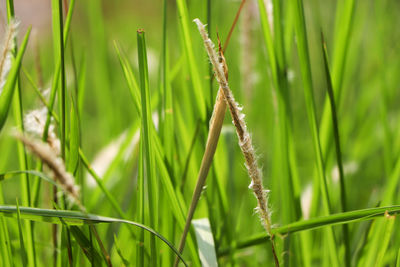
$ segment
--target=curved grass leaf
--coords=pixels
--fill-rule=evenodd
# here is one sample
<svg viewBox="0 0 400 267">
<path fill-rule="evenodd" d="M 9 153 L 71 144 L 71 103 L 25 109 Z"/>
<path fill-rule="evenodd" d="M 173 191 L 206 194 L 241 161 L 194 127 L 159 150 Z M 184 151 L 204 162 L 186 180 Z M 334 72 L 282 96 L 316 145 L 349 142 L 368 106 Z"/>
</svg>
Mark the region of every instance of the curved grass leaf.
<svg viewBox="0 0 400 267">
<path fill-rule="evenodd" d="M 80 212 L 76 211 L 62 210 L 57 210 L 36 208 L 26 207 L 19 207 L 19 210 L 21 218 L 33 221 L 46 222 L 55 224 L 80 225 L 88 225 L 104 223 L 120 223 L 132 225 L 140 228 L 150 233 L 154 236 L 158 238 L 172 249 L 177 256 L 181 259 L 183 263 L 187 266 L 187 265 L 182 256 L 172 244 L 164 237 L 159 233 L 152 229 L 144 225 L 133 221 L 109 217 L 106 217 L 93 214 L 87 214 Z M 0 205 L 0 213 L 7 217 L 17 218 L 17 206 Z M 61 218 L 63 221 L 62 223 Z"/>
<path fill-rule="evenodd" d="M 383 216 L 387 213 L 389 215 L 395 215 L 400 213 L 400 205 L 394 205 L 385 207 L 373 208 L 358 210 L 334 214 L 326 216 L 299 221 L 272 229 L 272 232 L 276 235 L 284 235 L 297 232 L 316 229 L 325 227 L 358 222 L 369 220 L 371 220 L 377 217 Z M 265 233 L 259 233 L 245 240 L 239 241 L 233 249 L 239 249 L 254 246 L 263 243 L 269 239 Z M 228 254 L 230 250 L 223 248 L 218 251 L 218 255 L 221 256 Z"/>
</svg>

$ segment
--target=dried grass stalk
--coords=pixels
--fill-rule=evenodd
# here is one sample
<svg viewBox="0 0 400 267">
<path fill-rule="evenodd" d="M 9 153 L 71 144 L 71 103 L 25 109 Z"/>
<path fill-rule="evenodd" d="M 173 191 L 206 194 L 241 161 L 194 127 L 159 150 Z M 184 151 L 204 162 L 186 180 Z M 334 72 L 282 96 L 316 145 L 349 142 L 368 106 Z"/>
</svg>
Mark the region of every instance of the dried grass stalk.
<svg viewBox="0 0 400 267">
<path fill-rule="evenodd" d="M 229 87 L 225 71 L 226 65 L 224 57 L 218 57 L 214 49 L 214 45 L 209 38 L 204 26 L 199 19 L 195 19 L 194 21 L 197 25 L 202 38 L 210 60 L 214 68 L 215 75 L 224 93 L 225 99 L 233 120 L 239 140 L 239 145 L 245 158 L 245 162 L 251 181 L 250 187 L 257 199 L 258 205 L 256 209 L 259 214 L 262 224 L 272 241 L 273 239 L 270 211 L 268 205 L 268 190 L 263 190 L 262 179 L 262 172 L 258 166 L 257 159 L 252 143 L 251 138 L 244 120 L 244 115 L 241 111 L 242 109 L 235 100 L 232 92 Z M 278 267 L 279 263 L 275 251 L 274 243 L 271 241 L 275 263 Z"/>
<path fill-rule="evenodd" d="M 43 162 L 51 171 L 56 182 L 58 182 L 65 193 L 72 198 L 79 207 L 85 212 L 85 209 L 81 204 L 79 197 L 79 186 L 75 184 L 74 178 L 71 174 L 67 172 L 64 164 L 61 158 L 56 155 L 55 152 L 48 144 L 41 141 L 30 138 L 22 134 L 15 134 L 15 137 L 19 140 L 34 154 L 43 161 Z"/>
</svg>

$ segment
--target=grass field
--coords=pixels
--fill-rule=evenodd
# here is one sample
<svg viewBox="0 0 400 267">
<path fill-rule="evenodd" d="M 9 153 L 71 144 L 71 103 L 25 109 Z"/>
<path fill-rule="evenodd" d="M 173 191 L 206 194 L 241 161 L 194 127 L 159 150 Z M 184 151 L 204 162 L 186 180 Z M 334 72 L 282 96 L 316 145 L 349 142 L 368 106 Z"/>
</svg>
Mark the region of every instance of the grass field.
<svg viewBox="0 0 400 267">
<path fill-rule="evenodd" d="M 250 0 L 234 1 L 168 0 L 100 1 L 50 0 L 48 9 L 24 11 L 21 2 L 14 7 L 13 0 L 3 0 L 0 11 L 3 22 L 0 52 L 0 266 L 153 266 L 400 266 L 399 220 L 395 219 L 400 210 L 400 101 L 400 2 L 391 0 L 341 0 L 337 1 L 293 0 Z"/>
</svg>

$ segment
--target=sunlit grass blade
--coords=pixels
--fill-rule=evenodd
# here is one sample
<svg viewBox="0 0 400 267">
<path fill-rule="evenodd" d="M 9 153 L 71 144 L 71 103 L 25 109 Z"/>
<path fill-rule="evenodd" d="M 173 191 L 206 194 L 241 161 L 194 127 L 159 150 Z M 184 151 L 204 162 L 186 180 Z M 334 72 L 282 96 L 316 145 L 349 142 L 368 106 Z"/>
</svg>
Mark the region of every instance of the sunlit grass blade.
<svg viewBox="0 0 400 267">
<path fill-rule="evenodd" d="M 285 41 L 290 44 L 291 40 L 285 40 L 284 37 L 286 30 L 291 28 L 291 24 L 287 24 L 283 27 L 284 20 L 282 18 L 282 3 L 279 1 L 258 1 L 259 13 L 260 11 L 262 29 L 265 44 L 267 48 L 269 65 L 271 70 L 272 88 L 272 96 L 277 96 L 277 104 L 273 107 L 277 117 L 278 127 L 274 128 L 274 158 L 277 159 L 271 167 L 274 176 L 281 176 L 284 181 L 279 183 L 282 206 L 281 218 L 283 223 L 287 223 L 292 222 L 301 218 L 299 178 L 297 171 L 296 151 L 293 145 L 294 142 L 293 123 L 289 91 L 287 58 L 285 46 Z M 284 246 L 283 250 L 294 250 L 303 252 L 295 254 L 299 261 L 302 260 L 297 256 L 303 256 L 306 266 L 310 266 L 310 260 L 306 252 L 307 248 L 301 248 L 299 241 L 303 244 L 308 244 L 307 235 L 302 234 L 299 240 L 292 240 L 287 237 L 284 241 Z M 290 257 L 290 254 L 284 253 L 284 262 L 288 261 L 295 262 L 294 257 Z M 272 4 L 272 12 L 267 12 L 271 7 L 267 4 Z M 289 5 L 288 9 L 292 9 L 293 5 Z"/>
<path fill-rule="evenodd" d="M 150 93 L 148 77 L 148 68 L 146 47 L 145 38 L 145 34 L 143 30 L 138 30 L 137 33 L 139 66 L 140 78 L 141 100 L 141 109 L 142 113 L 141 116 L 142 124 L 141 129 L 142 155 L 144 164 L 140 167 L 144 169 L 144 173 L 148 187 L 148 192 L 149 212 L 148 210 L 150 227 L 157 228 L 158 212 L 157 204 L 158 200 L 158 195 L 157 180 L 155 176 L 154 153 L 152 143 L 152 123 L 150 99 Z M 157 265 L 156 246 L 154 237 L 153 235 L 150 241 L 151 251 L 151 265 Z"/>
<path fill-rule="evenodd" d="M 354 25 L 355 0 L 351 0 L 347 1 L 342 1 L 338 2 L 335 20 L 335 39 L 333 55 L 332 82 L 335 95 L 336 104 L 339 108 L 342 101 L 343 82 L 346 68 L 346 63 L 348 56 L 348 51 L 351 38 L 351 32 Z M 332 122 L 330 118 L 330 113 L 328 99 L 326 99 L 322 114 L 320 130 L 321 140 L 321 146 L 325 157 L 328 152 L 332 135 Z"/>
<path fill-rule="evenodd" d="M 48 129 L 49 129 L 54 106 L 57 93 L 57 88 L 58 88 L 61 70 L 61 62 L 60 58 L 56 56 L 55 59 L 55 67 L 52 81 L 51 86 L 49 100 L 48 104 L 49 110 L 47 117 L 44 131 L 43 136 L 43 141 L 46 141 L 48 133 Z M 66 23 L 63 29 L 63 37 L 58 37 L 63 40 L 63 50 L 65 49 L 67 40 L 70 32 L 70 23 Z M 74 9 L 72 5 L 76 1 L 72 0 L 68 9 L 67 17 L 67 21 L 72 16 Z M 58 45 L 58 39 L 54 39 L 55 50 Z M 54 13 L 59 11 L 54 8 Z M 54 35 L 58 35 L 57 33 Z"/>
<path fill-rule="evenodd" d="M 305 22 L 303 6 L 303 0 L 294 0 L 290 2 L 295 8 L 295 29 L 300 68 L 304 90 L 307 111 L 311 132 L 318 176 L 317 185 L 319 182 L 322 198 L 323 214 L 327 215 L 331 213 L 331 209 L 325 171 L 325 165 L 320 142 L 319 131 L 317 123 L 316 108 L 314 96 L 312 77 L 311 70 L 311 65 L 309 55 L 308 41 Z M 340 265 L 339 257 L 333 229 L 328 227 L 325 230 L 326 241 L 329 248 L 331 263 L 337 267 Z M 317 202 L 318 198 L 313 201 Z"/>
<path fill-rule="evenodd" d="M 130 266 L 130 263 L 129 262 L 123 255 L 119 245 L 118 242 L 117 236 L 114 233 L 114 241 L 115 249 L 116 249 L 119 256 L 121 260 L 125 266 Z"/>
<path fill-rule="evenodd" d="M 152 120 L 150 126 L 152 128 L 151 132 L 152 136 L 152 140 L 155 150 L 155 162 L 157 166 L 160 180 L 166 193 L 166 197 L 171 205 L 171 211 L 174 215 L 180 228 L 184 230 L 185 220 L 184 211 L 186 208 L 183 201 L 181 201 L 174 188 L 173 180 L 165 161 L 165 154 L 163 145 L 155 130 L 155 127 Z M 126 57 L 121 52 L 117 44 L 116 47 L 117 54 L 124 72 L 124 75 L 126 80 L 137 112 L 141 116 L 142 112 L 141 103 L 140 89 L 133 74 L 133 71 Z M 193 238 L 190 236 L 188 240 L 188 244 L 193 260 L 197 263 L 197 252 Z"/>
<path fill-rule="evenodd" d="M 325 73 L 327 81 L 327 88 L 331 110 L 333 126 L 333 131 L 336 153 L 336 159 L 339 171 L 340 193 L 341 211 L 343 212 L 347 211 L 347 204 L 346 189 L 344 176 L 341 147 L 337 114 L 335 100 L 334 92 L 329 67 L 327 51 L 326 45 L 322 31 L 321 33 L 321 42 L 322 50 L 324 61 Z M 343 225 L 343 235 L 346 252 L 345 253 L 346 266 L 350 266 L 351 256 L 351 250 L 349 236 L 349 230 L 347 225 Z"/>
<path fill-rule="evenodd" d="M 3 264 L 8 267 L 8 266 L 12 266 L 12 261 L 13 257 L 12 255 L 10 243 L 10 239 L 7 226 L 6 221 L 3 215 L 1 215 L 0 218 L 0 240 L 1 244 L 0 245 L 1 251 L 0 255 L 1 255 L 3 260 Z"/>
<path fill-rule="evenodd" d="M 365 265 L 375 261 L 373 257 L 379 253 L 380 246 L 379 245 L 382 240 L 382 236 L 386 235 L 385 228 L 385 224 L 388 220 L 376 220 L 372 225 L 368 237 L 368 239 L 364 248 L 364 255 L 359 259 L 359 263 L 360 267 L 363 263 Z M 395 197 L 395 191 L 398 186 L 399 181 L 400 177 L 400 158 L 398 158 L 390 176 L 384 189 L 382 194 L 381 205 L 388 205 L 394 201 Z"/>
<path fill-rule="evenodd" d="M 387 251 L 389 244 L 391 238 L 393 233 L 393 229 L 395 221 L 395 217 L 385 213 L 384 219 L 383 236 L 380 241 L 379 246 L 378 253 L 376 257 L 376 261 L 374 265 L 375 266 L 385 266 L 383 259 Z M 371 265 L 372 267 L 372 261 L 371 263 L 370 261 Z"/>
<path fill-rule="evenodd" d="M 140 116 L 140 113 L 141 108 L 140 105 L 140 90 L 128 60 L 127 59 L 121 52 L 119 46 L 117 42 L 114 42 L 114 46 L 121 66 L 123 70 L 125 79 L 127 81 L 131 96 L 136 109 L 139 113 Z"/>
<path fill-rule="evenodd" d="M 60 123 L 61 141 L 61 157 L 65 162 L 66 150 L 66 77 L 65 66 L 64 43 L 64 24 L 63 19 L 62 0 L 52 0 L 53 31 L 53 39 L 55 51 L 55 58 L 59 59 L 60 63 L 60 73 L 61 77 L 59 90 L 59 99 L 61 119 Z"/>
<path fill-rule="evenodd" d="M 69 226 L 70 231 L 73 236 L 75 240 L 79 245 L 81 249 L 89 261 L 97 266 L 101 266 L 103 262 L 103 261 L 100 254 L 97 249 L 94 248 L 89 239 L 86 235 L 79 227 L 75 226 L 71 225 L 73 226 Z"/>
<path fill-rule="evenodd" d="M 68 165 L 67 170 L 75 176 L 76 176 L 78 169 L 79 165 L 79 161 L 80 155 L 79 157 L 80 137 L 80 131 L 79 114 L 77 108 L 77 104 L 75 100 L 71 97 L 71 108 L 70 115 L 69 140 L 69 144 Z"/>
<path fill-rule="evenodd" d="M 190 74 L 190 78 L 192 82 L 193 90 L 192 90 L 195 96 L 195 102 L 197 106 L 199 117 L 203 120 L 205 120 L 206 112 L 206 102 L 204 94 L 204 90 L 202 88 L 202 83 L 200 79 L 198 64 L 195 58 L 193 50 L 192 43 L 190 35 L 189 21 L 192 21 L 188 16 L 188 12 L 186 2 L 185 0 L 176 0 L 178 11 L 180 18 L 180 24 L 184 46 L 185 51 Z"/>
<path fill-rule="evenodd" d="M 21 216 L 19 208 L 18 200 L 17 199 L 16 211 L 17 215 L 18 227 L 18 231 L 20 247 L 21 260 L 23 265 L 26 266 L 28 262 L 27 255 L 25 247 L 25 244 L 23 236 L 23 229 L 21 220 Z"/>
</svg>

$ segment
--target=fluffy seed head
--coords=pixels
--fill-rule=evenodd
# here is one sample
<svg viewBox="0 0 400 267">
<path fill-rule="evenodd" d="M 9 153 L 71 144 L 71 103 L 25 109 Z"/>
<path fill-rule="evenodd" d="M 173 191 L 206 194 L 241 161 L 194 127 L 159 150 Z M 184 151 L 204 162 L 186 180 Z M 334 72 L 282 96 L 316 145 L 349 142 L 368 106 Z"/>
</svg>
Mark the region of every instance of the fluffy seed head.
<svg viewBox="0 0 400 267">
<path fill-rule="evenodd" d="M 25 131 L 31 135 L 37 138 L 42 138 L 47 118 L 48 111 L 47 107 L 32 110 L 24 115 L 24 123 Z M 55 133 L 55 128 L 53 124 L 50 124 L 48 131 L 48 135 L 47 142 L 57 155 L 61 154 L 60 153 L 60 145 L 61 147 L 60 141 L 57 137 Z"/>
<path fill-rule="evenodd" d="M 4 86 L 9 72 L 11 68 L 12 58 L 12 51 L 14 47 L 14 39 L 16 36 L 19 23 L 15 20 L 11 20 L 7 28 L 7 29 L 3 42 L 1 49 L 0 60 L 0 96 L 1 94 Z"/>
<path fill-rule="evenodd" d="M 200 33 L 203 39 L 204 45 L 214 68 L 216 78 L 223 90 L 224 96 L 237 132 L 240 147 L 245 159 L 245 164 L 251 179 L 250 187 L 253 191 L 254 195 L 256 196 L 258 205 L 257 210 L 263 225 L 269 235 L 272 236 L 270 213 L 268 205 L 268 191 L 263 189 L 262 180 L 262 173 L 258 166 L 254 148 L 252 144 L 251 138 L 244 120 L 244 115 L 241 111 L 242 109 L 239 104 L 235 100 L 233 94 L 228 84 L 224 70 L 225 61 L 223 57 L 218 57 L 214 49 L 214 45 L 209 38 L 204 26 L 198 18 L 193 21 L 197 24 Z"/>
<path fill-rule="evenodd" d="M 43 143 L 42 141 L 33 139 L 22 134 L 18 133 L 14 136 L 19 140 L 34 154 L 41 159 L 44 164 L 51 170 L 54 180 L 59 183 L 64 192 L 69 196 L 79 205 L 81 209 L 85 210 L 84 209 L 79 200 L 79 186 L 76 185 L 73 176 L 67 172 L 63 160 L 56 155 L 54 151 L 47 143 Z"/>
</svg>

